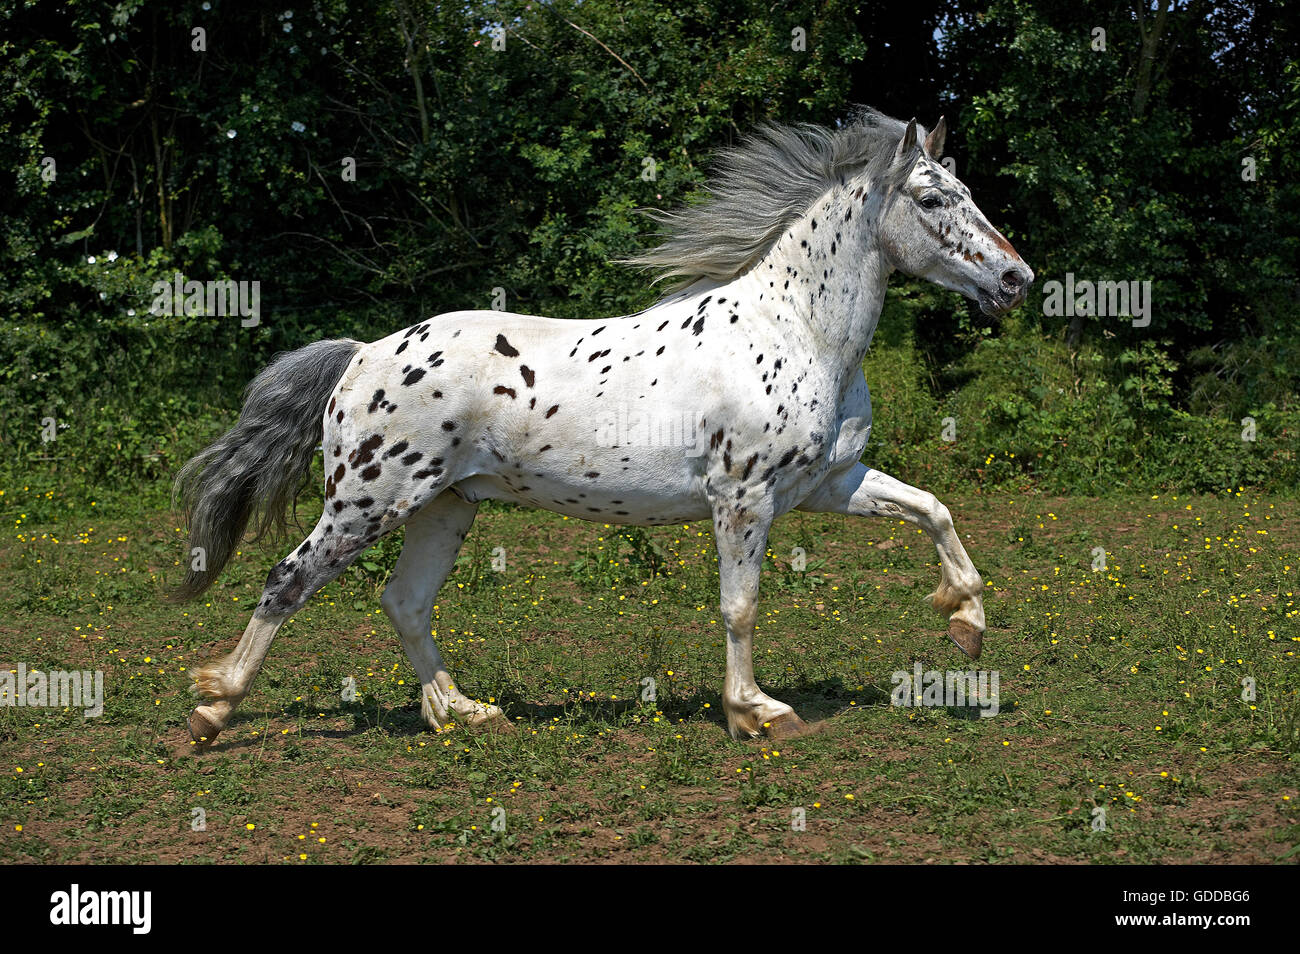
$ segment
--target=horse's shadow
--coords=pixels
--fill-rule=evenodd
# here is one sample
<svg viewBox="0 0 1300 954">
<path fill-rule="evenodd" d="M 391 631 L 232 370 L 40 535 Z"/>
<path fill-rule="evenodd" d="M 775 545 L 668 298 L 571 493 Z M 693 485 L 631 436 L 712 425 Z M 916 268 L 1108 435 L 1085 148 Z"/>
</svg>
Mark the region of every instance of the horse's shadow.
<svg viewBox="0 0 1300 954">
<path fill-rule="evenodd" d="M 516 729 L 537 728 L 558 724 L 595 733 L 620 724 L 626 714 L 653 706 L 655 714 L 670 723 L 701 720 L 715 726 L 725 734 L 728 727 L 718 691 L 700 691 L 687 695 L 670 695 L 651 702 L 634 699 L 584 698 L 549 704 L 531 702 L 507 690 L 496 700 Z M 322 740 L 351 738 L 379 728 L 395 737 L 419 738 L 431 732 L 419 712 L 418 698 L 410 704 L 377 708 L 357 702 L 340 703 L 332 711 L 298 702 L 282 710 L 237 711 L 231 726 L 236 732 L 240 723 L 265 723 L 273 719 L 318 717 L 322 711 L 335 718 L 350 717 L 354 724 L 342 729 L 311 728 L 302 730 L 296 738 Z M 868 685 L 860 689 L 847 687 L 841 677 L 785 685 L 773 684 L 769 693 L 791 705 L 808 723 L 821 723 L 851 709 L 889 704 L 889 690 L 879 685 Z M 264 744 L 263 736 L 214 741 L 205 752 L 232 752 Z"/>
</svg>

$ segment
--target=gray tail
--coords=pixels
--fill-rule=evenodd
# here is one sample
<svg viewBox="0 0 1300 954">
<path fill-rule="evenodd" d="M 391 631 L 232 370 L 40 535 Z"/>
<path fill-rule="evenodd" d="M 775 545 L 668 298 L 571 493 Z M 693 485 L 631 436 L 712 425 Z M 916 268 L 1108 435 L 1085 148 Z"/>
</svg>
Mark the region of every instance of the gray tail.
<svg viewBox="0 0 1300 954">
<path fill-rule="evenodd" d="M 183 582 L 170 595 L 177 602 L 203 593 L 217 578 L 251 523 L 256 540 L 272 529 L 279 533 L 287 529 L 286 510 L 306 485 L 315 449 L 322 439 L 325 404 L 361 343 L 347 339 L 318 341 L 294 352 L 280 354 L 247 387 L 240 417 L 234 427 L 186 463 L 176 478 L 172 500 L 182 502 L 189 528 L 188 568 Z"/>
</svg>

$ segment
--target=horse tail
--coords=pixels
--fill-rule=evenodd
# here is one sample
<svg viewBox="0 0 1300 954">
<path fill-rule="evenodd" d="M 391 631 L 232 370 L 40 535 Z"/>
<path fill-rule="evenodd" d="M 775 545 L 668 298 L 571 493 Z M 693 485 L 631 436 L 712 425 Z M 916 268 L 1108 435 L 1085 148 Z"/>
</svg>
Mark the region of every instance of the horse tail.
<svg viewBox="0 0 1300 954">
<path fill-rule="evenodd" d="M 318 341 L 296 351 L 278 355 L 246 388 L 241 414 L 235 426 L 187 462 L 176 477 L 172 502 L 182 502 L 189 529 L 188 568 L 183 582 L 169 595 L 174 602 L 197 597 L 213 583 L 252 523 L 254 541 L 273 529 L 279 534 L 287 529 L 285 512 L 306 485 L 315 449 L 323 437 L 324 406 L 362 343 L 348 339 Z"/>
</svg>

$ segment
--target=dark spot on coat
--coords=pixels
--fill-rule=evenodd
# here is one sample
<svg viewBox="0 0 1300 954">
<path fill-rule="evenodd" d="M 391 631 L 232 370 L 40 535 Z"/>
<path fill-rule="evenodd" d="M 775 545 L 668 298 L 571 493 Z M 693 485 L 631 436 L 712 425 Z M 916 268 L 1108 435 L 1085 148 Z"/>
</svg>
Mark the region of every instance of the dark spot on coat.
<svg viewBox="0 0 1300 954">
<path fill-rule="evenodd" d="M 503 334 L 498 334 L 495 344 L 495 350 L 508 357 L 514 357 L 518 356 L 520 352 L 512 346 Z"/>
<path fill-rule="evenodd" d="M 376 433 L 362 443 L 354 453 L 348 457 L 354 469 L 372 461 L 375 452 L 383 442 L 383 437 Z"/>
</svg>

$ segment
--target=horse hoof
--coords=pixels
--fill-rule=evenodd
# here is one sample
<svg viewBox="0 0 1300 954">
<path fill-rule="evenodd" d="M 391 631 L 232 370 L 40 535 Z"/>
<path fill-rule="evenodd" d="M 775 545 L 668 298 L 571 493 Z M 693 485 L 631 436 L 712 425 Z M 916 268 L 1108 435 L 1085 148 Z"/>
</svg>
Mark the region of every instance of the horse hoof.
<svg viewBox="0 0 1300 954">
<path fill-rule="evenodd" d="M 810 734 L 815 730 L 792 711 L 771 719 L 763 724 L 764 732 L 769 740 L 778 740 L 798 737 Z"/>
<path fill-rule="evenodd" d="M 948 634 L 955 645 L 959 648 L 972 660 L 978 659 L 982 651 L 983 632 L 963 620 L 957 619 L 951 619 L 949 623 Z"/>
<path fill-rule="evenodd" d="M 500 713 L 468 725 L 469 730 L 475 733 L 486 734 L 510 734 L 516 731 L 515 725 L 508 720 L 504 714 Z"/>
<path fill-rule="evenodd" d="M 223 728 L 204 715 L 197 708 L 188 716 L 187 725 L 191 739 L 201 748 L 211 744 Z"/>
</svg>

